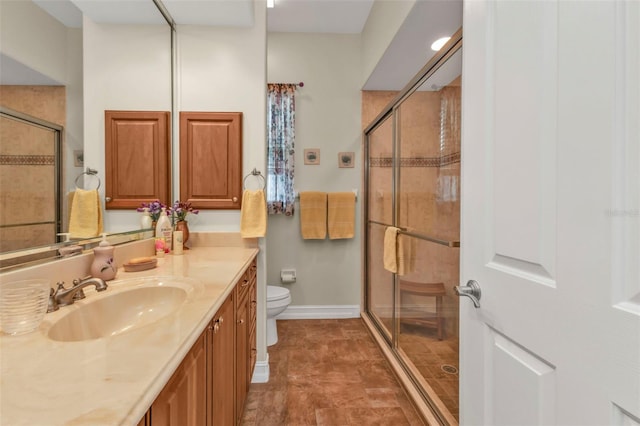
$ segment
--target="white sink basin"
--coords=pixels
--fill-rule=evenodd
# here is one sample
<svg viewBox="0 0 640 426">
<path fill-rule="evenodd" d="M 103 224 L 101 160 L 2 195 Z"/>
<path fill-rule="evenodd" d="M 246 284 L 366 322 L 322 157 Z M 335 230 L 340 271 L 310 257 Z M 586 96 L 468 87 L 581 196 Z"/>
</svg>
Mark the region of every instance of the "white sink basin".
<svg viewBox="0 0 640 426">
<path fill-rule="evenodd" d="M 153 323 L 173 313 L 184 304 L 194 291 L 194 284 L 193 280 L 171 277 L 151 277 L 133 279 L 110 283 L 107 291 L 100 293 L 92 293 L 85 299 L 70 306 L 60 308 L 60 311 L 67 310 L 66 314 L 53 322 L 51 327 L 48 331 L 48 337 L 53 340 L 69 342 L 89 340 L 113 336 Z"/>
</svg>

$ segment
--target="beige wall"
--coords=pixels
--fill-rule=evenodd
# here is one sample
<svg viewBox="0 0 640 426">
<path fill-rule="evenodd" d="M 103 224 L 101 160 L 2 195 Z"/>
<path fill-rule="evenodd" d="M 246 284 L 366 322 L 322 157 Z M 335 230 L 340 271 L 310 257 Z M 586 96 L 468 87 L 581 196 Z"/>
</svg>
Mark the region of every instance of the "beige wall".
<svg viewBox="0 0 640 426">
<path fill-rule="evenodd" d="M 360 122 L 360 54 L 361 50 L 360 37 L 356 35 L 332 35 L 289 33 L 269 33 L 268 38 L 268 82 L 304 83 L 304 87 L 298 89 L 296 96 L 296 122 L 295 187 L 297 191 L 314 190 L 324 192 L 360 190 L 362 164 Z M 358 305 L 360 300 L 360 209 L 362 197 L 359 191 L 357 206 L 357 230 L 355 238 L 347 240 L 303 240 L 300 235 L 298 202 L 294 217 L 270 215 L 268 225 L 268 249 L 267 280 L 269 284 L 280 285 L 280 269 L 294 267 L 297 271 L 297 283 L 287 285 L 291 292 L 293 305 Z M 320 148 L 321 165 L 304 165 L 303 152 L 305 148 Z M 354 168 L 338 168 L 338 152 L 351 151 L 356 152 Z"/>
<path fill-rule="evenodd" d="M 179 26 L 177 30 L 177 78 L 176 83 L 177 111 L 243 111 L 243 177 L 255 167 L 266 175 L 266 3 L 258 0 L 254 3 L 254 25 L 250 28 L 236 28 L 189 26 Z M 259 244 L 257 287 L 258 306 L 257 315 L 257 363 L 263 363 L 267 360 L 266 335 L 266 280 L 265 276 L 267 252 L 265 239 L 261 237 Z M 197 232 L 239 232 L 240 215 L 238 210 L 220 211 L 203 211 L 189 218 L 189 230 Z M 179 188 L 177 163 L 179 159 L 177 124 L 174 116 L 174 188 Z"/>
<path fill-rule="evenodd" d="M 365 83 L 375 68 L 401 26 L 415 4 L 416 0 L 379 0 L 374 2 L 368 18 L 362 33 L 362 54 L 361 77 L 361 86 Z"/>
<path fill-rule="evenodd" d="M 122 25 L 98 24 L 85 17 L 83 22 L 84 78 L 84 165 L 97 170 L 102 184 L 100 190 L 101 200 L 104 206 L 105 158 L 105 146 L 104 110 L 134 110 L 171 111 L 171 57 L 170 28 L 165 25 Z M 139 226 L 139 213 L 133 211 L 122 211 L 106 210 L 104 217 L 104 232 L 114 232 L 134 229 Z"/>
</svg>

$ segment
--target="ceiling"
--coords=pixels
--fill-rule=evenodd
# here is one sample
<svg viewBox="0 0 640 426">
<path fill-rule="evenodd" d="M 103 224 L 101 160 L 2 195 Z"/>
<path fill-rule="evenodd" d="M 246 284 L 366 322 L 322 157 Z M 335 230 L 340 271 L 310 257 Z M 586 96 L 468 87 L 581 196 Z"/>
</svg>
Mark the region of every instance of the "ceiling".
<svg viewBox="0 0 640 426">
<path fill-rule="evenodd" d="M 400 90 L 422 67 L 434 53 L 428 46 L 439 37 L 451 35 L 462 26 L 462 0 L 416 0 L 413 8 L 364 86 L 364 90 Z M 293 32 L 358 34 L 362 32 L 375 0 L 275 0 L 275 7 L 267 10 L 267 28 L 269 32 Z M 151 0 L 32 0 L 68 27 L 81 27 L 83 14 L 98 23 L 123 23 L 162 24 L 166 22 Z M 253 25 L 253 0 L 161 0 L 177 24 L 183 24 L 249 27 Z"/>
</svg>

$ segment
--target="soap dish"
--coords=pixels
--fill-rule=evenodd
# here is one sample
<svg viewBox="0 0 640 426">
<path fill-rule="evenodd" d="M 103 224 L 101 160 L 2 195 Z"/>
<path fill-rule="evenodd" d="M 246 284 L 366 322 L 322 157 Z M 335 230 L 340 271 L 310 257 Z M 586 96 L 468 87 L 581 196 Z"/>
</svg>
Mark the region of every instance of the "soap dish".
<svg viewBox="0 0 640 426">
<path fill-rule="evenodd" d="M 125 272 L 137 272 L 155 268 L 157 264 L 157 258 L 153 258 L 148 261 L 136 263 L 124 263 L 123 265 Z"/>
</svg>

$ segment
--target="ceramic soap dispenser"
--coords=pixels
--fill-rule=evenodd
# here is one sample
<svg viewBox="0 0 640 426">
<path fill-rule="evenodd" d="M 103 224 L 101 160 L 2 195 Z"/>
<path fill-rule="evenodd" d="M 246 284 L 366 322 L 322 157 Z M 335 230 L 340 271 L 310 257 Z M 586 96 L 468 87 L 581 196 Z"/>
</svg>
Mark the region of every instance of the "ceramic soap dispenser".
<svg viewBox="0 0 640 426">
<path fill-rule="evenodd" d="M 94 253 L 94 260 L 90 269 L 91 276 L 102 279 L 105 281 L 113 280 L 116 276 L 117 270 L 114 260 L 114 247 L 110 245 L 106 238 L 106 233 L 101 234 L 103 239 L 98 246 L 93 249 Z"/>
</svg>

